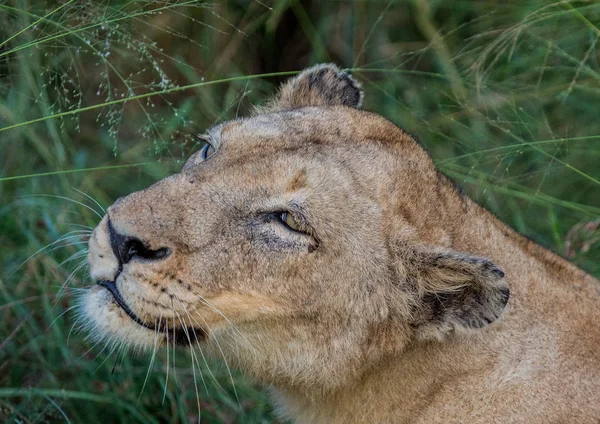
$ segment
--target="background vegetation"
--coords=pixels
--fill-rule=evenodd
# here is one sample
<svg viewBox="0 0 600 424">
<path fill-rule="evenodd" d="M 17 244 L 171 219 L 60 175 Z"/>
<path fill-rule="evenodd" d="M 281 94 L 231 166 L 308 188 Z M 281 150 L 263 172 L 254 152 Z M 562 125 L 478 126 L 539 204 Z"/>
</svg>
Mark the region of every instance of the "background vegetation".
<svg viewBox="0 0 600 424">
<path fill-rule="evenodd" d="M 197 147 L 193 135 L 218 121 L 242 115 L 274 92 L 287 73 L 317 62 L 334 61 L 347 68 L 365 85 L 365 108 L 382 113 L 417 137 L 429 149 L 440 168 L 511 226 L 600 277 L 600 102 L 600 70 L 597 44 L 600 33 L 600 3 L 593 1 L 402 0 L 312 1 L 229 0 L 210 3 L 194 0 L 152 2 L 129 0 L 6 0 L 0 2 L 0 422 L 196 422 L 201 410 L 202 422 L 274 422 L 272 409 L 262 391 L 235 373 L 235 390 L 226 369 L 202 364 L 197 399 L 190 357 L 185 351 L 162 353 L 149 367 L 150 357 L 126 355 L 116 349 L 90 345 L 69 308 L 75 304 L 78 290 L 93 283 L 86 276 L 84 241 L 103 211 L 115 198 L 146 186 L 180 168 L 185 157 Z"/>
</svg>

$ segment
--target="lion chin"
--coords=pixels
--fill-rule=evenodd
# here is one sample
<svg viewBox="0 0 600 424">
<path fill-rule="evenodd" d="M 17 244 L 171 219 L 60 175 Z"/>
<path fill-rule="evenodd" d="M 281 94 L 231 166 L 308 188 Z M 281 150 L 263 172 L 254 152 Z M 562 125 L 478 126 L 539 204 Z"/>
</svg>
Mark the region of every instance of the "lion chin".
<svg viewBox="0 0 600 424">
<path fill-rule="evenodd" d="M 107 343 L 126 343 L 128 346 L 137 350 L 144 350 L 155 345 L 159 345 L 163 343 L 162 337 L 158 338 L 157 333 L 134 322 L 124 313 L 111 294 L 106 290 L 98 286 L 90 289 L 81 302 L 80 307 L 81 318 L 87 325 L 89 333 L 94 342 Z"/>
</svg>

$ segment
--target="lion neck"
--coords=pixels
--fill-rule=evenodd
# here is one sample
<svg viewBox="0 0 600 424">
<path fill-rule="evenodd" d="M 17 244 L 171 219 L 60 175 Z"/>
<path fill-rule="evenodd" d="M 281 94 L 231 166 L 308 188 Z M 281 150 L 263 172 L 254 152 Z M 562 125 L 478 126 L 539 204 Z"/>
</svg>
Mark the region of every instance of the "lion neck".
<svg viewBox="0 0 600 424">
<path fill-rule="evenodd" d="M 479 341 L 474 344 L 472 338 L 468 343 L 463 340 L 454 340 L 449 342 L 431 342 L 415 344 L 402 353 L 383 357 L 374 365 L 351 384 L 333 392 L 317 395 L 310 391 L 289 389 L 271 389 L 274 401 L 282 415 L 293 418 L 294 422 L 303 423 L 393 422 L 417 422 L 424 410 L 436 403 L 436 395 L 447 389 L 449 382 L 483 376 L 489 368 L 501 362 L 498 355 L 487 355 L 483 353 L 490 344 L 498 343 L 487 337 L 475 336 Z M 460 360 L 462 354 L 467 360 Z M 386 398 L 381 398 L 382 394 L 386 394 Z M 478 356 L 472 357 L 475 352 Z"/>
</svg>

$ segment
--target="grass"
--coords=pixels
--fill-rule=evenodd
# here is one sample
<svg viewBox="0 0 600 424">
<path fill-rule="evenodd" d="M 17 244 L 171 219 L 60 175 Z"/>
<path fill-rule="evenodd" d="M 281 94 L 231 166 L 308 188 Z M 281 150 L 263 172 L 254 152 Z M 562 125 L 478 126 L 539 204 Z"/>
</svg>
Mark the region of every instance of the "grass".
<svg viewBox="0 0 600 424">
<path fill-rule="evenodd" d="M 585 1 L 530 1 L 526 2 L 402 0 L 390 1 L 299 1 L 230 0 L 213 4 L 192 0 L 148 3 L 139 1 L 38 1 L 10 0 L 0 3 L 0 313 L 0 417 L 3 422 L 194 422 L 198 420 L 197 382 L 202 422 L 274 422 L 273 410 L 263 390 L 235 372 L 235 390 L 227 372 L 217 363 L 194 370 L 187 351 L 168 356 L 163 350 L 152 363 L 148 354 L 122 354 L 112 347 L 91 346 L 68 310 L 76 301 L 78 289 L 89 285 L 82 251 L 88 229 L 98 223 L 99 204 L 106 207 L 118 197 L 145 187 L 180 168 L 185 157 L 198 148 L 194 135 L 217 122 L 245 114 L 268 97 L 284 78 L 312 63 L 331 60 L 351 69 L 366 89 L 365 108 L 379 112 L 405 128 L 425 145 L 441 170 L 460 184 L 469 194 L 519 231 L 600 277 L 600 119 L 600 56 L 596 48 L 600 31 L 600 3 Z"/>
</svg>

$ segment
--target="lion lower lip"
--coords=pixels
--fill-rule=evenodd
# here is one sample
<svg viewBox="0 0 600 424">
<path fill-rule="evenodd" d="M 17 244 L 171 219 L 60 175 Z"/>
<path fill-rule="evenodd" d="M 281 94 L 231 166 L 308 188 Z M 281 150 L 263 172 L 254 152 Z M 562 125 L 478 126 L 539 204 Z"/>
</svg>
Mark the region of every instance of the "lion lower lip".
<svg viewBox="0 0 600 424">
<path fill-rule="evenodd" d="M 133 321 L 142 326 L 153 331 L 159 331 L 166 334 L 167 340 L 171 339 L 176 345 L 188 345 L 195 341 L 203 341 L 206 337 L 206 332 L 201 328 L 190 327 L 184 328 L 176 328 L 168 329 L 165 325 L 162 329 L 159 324 L 158 328 L 154 325 L 148 324 L 139 318 L 129 307 L 122 297 L 114 281 L 101 280 L 96 283 L 109 291 L 117 303 L 121 308 Z"/>
</svg>

